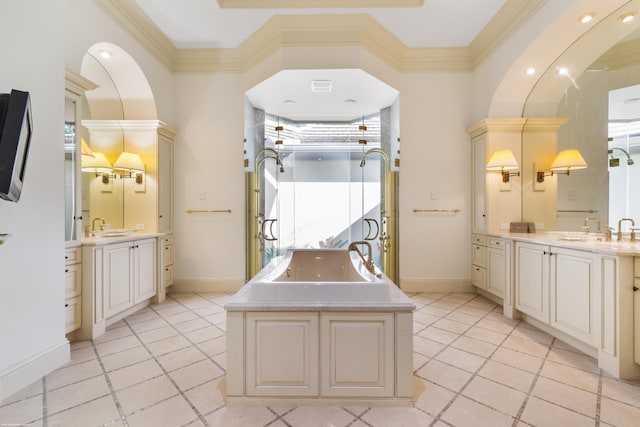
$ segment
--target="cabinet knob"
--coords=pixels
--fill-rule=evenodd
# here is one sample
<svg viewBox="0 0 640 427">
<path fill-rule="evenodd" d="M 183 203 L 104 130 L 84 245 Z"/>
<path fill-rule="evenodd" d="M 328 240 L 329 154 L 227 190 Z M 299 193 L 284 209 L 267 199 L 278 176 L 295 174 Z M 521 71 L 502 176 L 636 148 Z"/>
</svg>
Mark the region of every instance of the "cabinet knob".
<svg viewBox="0 0 640 427">
<path fill-rule="evenodd" d="M 65 273 L 68 273 L 70 271 L 67 269 L 65 269 Z"/>
<path fill-rule="evenodd" d="M 640 288 L 636 287 L 638 286 L 633 286 L 633 291 L 636 292 L 640 289 Z"/>
<path fill-rule="evenodd" d="M 68 307 L 70 305 L 67 303 L 65 303 L 65 307 Z"/>
</svg>

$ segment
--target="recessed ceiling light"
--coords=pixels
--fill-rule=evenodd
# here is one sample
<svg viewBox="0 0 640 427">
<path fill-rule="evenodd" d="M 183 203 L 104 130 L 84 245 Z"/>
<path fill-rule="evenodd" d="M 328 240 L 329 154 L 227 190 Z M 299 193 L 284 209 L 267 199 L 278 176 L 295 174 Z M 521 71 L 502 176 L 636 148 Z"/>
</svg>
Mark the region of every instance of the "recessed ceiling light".
<svg viewBox="0 0 640 427">
<path fill-rule="evenodd" d="M 111 57 L 112 55 L 111 51 L 104 49 L 102 49 L 98 51 L 101 57 L 105 59 L 107 59 Z"/>
<path fill-rule="evenodd" d="M 332 91 L 332 81 L 330 80 L 315 80 L 311 81 L 311 91 L 315 93 L 328 93 Z"/>
<path fill-rule="evenodd" d="M 527 75 L 531 75 L 530 76 L 535 74 L 536 73 L 536 69 L 533 67 L 528 67 L 525 72 L 526 72 Z"/>
<path fill-rule="evenodd" d="M 634 20 L 637 13 L 638 12 L 629 12 L 622 15 L 618 18 L 621 22 L 626 23 L 630 22 Z"/>
<path fill-rule="evenodd" d="M 585 24 L 591 22 L 596 15 L 596 12 L 595 12 L 591 11 L 593 12 L 588 12 L 582 15 L 578 18 L 578 22 Z"/>
<path fill-rule="evenodd" d="M 353 104 L 357 103 L 357 100 L 355 99 L 353 99 L 349 98 L 351 99 L 346 99 L 345 98 L 344 103 L 349 104 Z"/>
</svg>

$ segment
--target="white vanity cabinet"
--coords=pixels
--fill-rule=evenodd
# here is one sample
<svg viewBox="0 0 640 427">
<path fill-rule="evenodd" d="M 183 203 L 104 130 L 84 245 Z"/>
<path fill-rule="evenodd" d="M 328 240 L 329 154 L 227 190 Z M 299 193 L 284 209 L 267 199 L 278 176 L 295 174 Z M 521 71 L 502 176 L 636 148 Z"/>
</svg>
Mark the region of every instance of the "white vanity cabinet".
<svg viewBox="0 0 640 427">
<path fill-rule="evenodd" d="M 81 324 L 81 305 L 82 283 L 82 255 L 80 246 L 67 247 L 65 251 L 65 332 L 69 333 L 79 328 Z"/>
<path fill-rule="evenodd" d="M 506 285 L 510 282 L 510 255 L 506 247 L 508 246 L 507 242 L 503 239 L 493 237 L 489 237 L 487 245 L 487 267 L 488 277 L 486 290 L 492 294 L 500 298 L 504 298 Z"/>
<path fill-rule="evenodd" d="M 516 309 L 587 344 L 596 346 L 599 338 L 599 326 L 600 279 L 596 277 L 595 271 L 597 256 L 591 252 L 537 244 L 516 242 Z"/>
<path fill-rule="evenodd" d="M 473 234 L 472 239 L 472 284 L 481 289 L 487 289 L 487 259 L 486 236 L 481 234 Z"/>
<path fill-rule="evenodd" d="M 159 285 L 162 275 L 162 247 L 163 235 L 149 234 L 120 238 L 97 238 L 83 243 L 83 262 L 83 320 L 79 335 L 80 339 L 93 339 L 105 332 L 105 327 L 149 304 L 151 298 L 164 291 Z"/>
</svg>

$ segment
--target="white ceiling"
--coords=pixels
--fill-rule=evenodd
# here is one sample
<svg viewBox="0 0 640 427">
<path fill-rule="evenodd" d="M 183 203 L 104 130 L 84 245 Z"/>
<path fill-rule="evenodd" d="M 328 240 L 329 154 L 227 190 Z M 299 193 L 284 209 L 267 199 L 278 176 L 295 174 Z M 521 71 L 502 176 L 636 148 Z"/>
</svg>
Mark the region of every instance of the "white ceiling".
<svg viewBox="0 0 640 427">
<path fill-rule="evenodd" d="M 457 47 L 468 46 L 507 0 L 425 0 L 422 7 L 373 8 L 275 9 L 240 9 L 220 8 L 216 0 L 135 0 L 138 5 L 171 41 L 178 48 L 236 48 L 274 15 L 319 14 L 368 14 L 409 47 Z"/>
<path fill-rule="evenodd" d="M 305 9 L 239 9 L 221 8 L 216 0 L 135 0 L 140 7 L 177 48 L 236 48 L 272 17 L 278 15 L 305 14 L 367 14 L 377 21 L 408 47 L 461 47 L 468 46 L 506 2 L 506 0 L 425 0 L 422 7 Z M 397 96 L 397 91 L 360 70 L 307 70 L 303 71 L 283 71 L 273 76 L 247 92 L 247 96 L 253 105 L 270 113 L 294 120 L 348 120 L 375 112 L 390 105 Z M 310 92 L 311 80 L 332 80 L 333 92 L 319 94 Z M 344 103 L 348 99 L 354 99 L 356 103 Z"/>
</svg>

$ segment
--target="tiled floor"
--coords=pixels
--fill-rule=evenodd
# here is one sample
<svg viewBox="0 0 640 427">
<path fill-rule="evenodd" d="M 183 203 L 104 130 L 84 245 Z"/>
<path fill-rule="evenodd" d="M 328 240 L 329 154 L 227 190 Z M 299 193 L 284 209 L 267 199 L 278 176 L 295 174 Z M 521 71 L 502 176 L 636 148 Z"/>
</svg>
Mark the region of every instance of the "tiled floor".
<svg viewBox="0 0 640 427">
<path fill-rule="evenodd" d="M 500 314 L 502 308 L 474 294 L 418 294 L 411 297 L 419 306 L 415 313 L 414 364 L 415 406 L 410 408 L 356 407 L 279 407 L 229 408 L 225 407 L 225 313 L 222 307 L 229 296 L 222 294 L 173 294 L 164 304 L 151 306 L 110 327 L 107 333 L 94 342 L 72 343 L 72 359 L 69 364 L 2 402 L 0 409 L 0 425 L 75 426 L 275 426 L 391 427 L 431 426 L 636 426 L 640 425 L 640 383 L 628 383 L 610 378 L 598 370 L 595 361 L 558 340 L 524 323 L 509 320 Z"/>
</svg>

